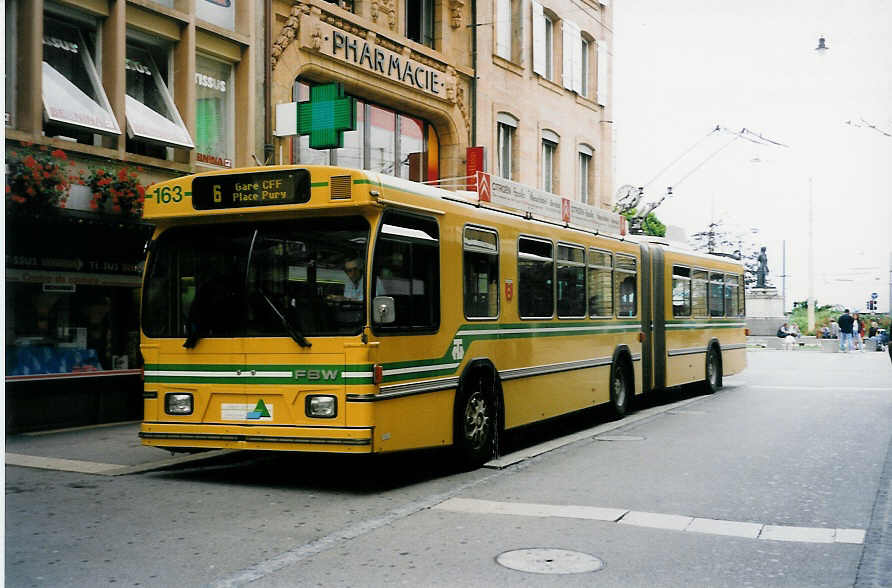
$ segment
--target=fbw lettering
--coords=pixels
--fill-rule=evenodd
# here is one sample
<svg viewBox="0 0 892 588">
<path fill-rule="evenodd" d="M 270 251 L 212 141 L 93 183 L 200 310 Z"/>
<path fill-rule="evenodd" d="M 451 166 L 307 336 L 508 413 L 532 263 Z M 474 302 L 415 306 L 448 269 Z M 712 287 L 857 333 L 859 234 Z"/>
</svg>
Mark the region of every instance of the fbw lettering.
<svg viewBox="0 0 892 588">
<path fill-rule="evenodd" d="M 339 370 L 325 370 L 327 369 L 315 370 L 313 369 L 309 370 L 298 369 L 300 370 L 294 370 L 294 379 L 319 380 L 336 380 L 339 375 Z"/>
</svg>

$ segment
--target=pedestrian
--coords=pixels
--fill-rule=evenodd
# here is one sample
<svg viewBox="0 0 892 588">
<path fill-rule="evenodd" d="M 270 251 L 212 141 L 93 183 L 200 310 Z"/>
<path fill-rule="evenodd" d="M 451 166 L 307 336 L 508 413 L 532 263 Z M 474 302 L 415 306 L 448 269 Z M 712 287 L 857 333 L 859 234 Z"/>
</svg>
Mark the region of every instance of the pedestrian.
<svg viewBox="0 0 892 588">
<path fill-rule="evenodd" d="M 836 320 L 832 321 L 830 326 L 831 334 L 831 338 L 838 339 L 840 331 L 838 323 Z"/>
<path fill-rule="evenodd" d="M 854 348 L 860 351 L 864 352 L 863 337 L 863 324 L 860 319 L 858 313 L 853 313 L 853 319 L 852 336 Z"/>
<path fill-rule="evenodd" d="M 783 340 L 783 350 L 794 350 L 795 342 L 796 341 L 793 329 L 789 327 L 786 321 L 777 331 L 776 335 Z"/>
<path fill-rule="evenodd" d="M 844 352 L 848 352 L 852 344 L 853 328 L 854 319 L 849 313 L 849 309 L 846 308 L 843 314 L 838 317 L 837 322 L 840 330 L 839 339 L 840 351 Z"/>
</svg>

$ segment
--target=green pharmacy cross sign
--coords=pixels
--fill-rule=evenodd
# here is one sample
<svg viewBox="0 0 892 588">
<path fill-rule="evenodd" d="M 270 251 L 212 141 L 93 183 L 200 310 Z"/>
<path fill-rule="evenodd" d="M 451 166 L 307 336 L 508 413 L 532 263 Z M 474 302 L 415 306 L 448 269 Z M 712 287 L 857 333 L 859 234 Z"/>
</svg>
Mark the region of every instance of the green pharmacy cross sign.
<svg viewBox="0 0 892 588">
<path fill-rule="evenodd" d="M 343 148 L 343 132 L 356 130 L 356 116 L 355 99 L 344 95 L 343 86 L 339 83 L 311 86 L 309 101 L 297 103 L 297 135 L 309 135 L 309 146 L 314 149 Z"/>
</svg>

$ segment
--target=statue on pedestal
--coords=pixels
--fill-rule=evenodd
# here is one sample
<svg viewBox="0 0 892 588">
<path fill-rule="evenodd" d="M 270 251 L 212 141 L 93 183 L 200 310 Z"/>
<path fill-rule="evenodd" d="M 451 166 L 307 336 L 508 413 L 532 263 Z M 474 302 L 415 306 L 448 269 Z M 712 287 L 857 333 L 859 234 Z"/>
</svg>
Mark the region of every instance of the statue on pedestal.
<svg viewBox="0 0 892 588">
<path fill-rule="evenodd" d="M 759 263 L 756 273 L 757 278 L 756 283 L 756 288 L 766 288 L 766 277 L 769 272 L 767 261 L 766 247 L 763 246 L 757 259 Z"/>
</svg>

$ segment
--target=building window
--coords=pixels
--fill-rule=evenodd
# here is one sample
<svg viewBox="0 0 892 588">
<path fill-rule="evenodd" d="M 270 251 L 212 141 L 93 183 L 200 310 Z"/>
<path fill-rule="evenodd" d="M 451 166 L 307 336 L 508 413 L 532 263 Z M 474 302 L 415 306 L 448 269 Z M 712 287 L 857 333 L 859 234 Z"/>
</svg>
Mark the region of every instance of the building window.
<svg viewBox="0 0 892 588">
<path fill-rule="evenodd" d="M 690 268 L 678 266 L 673 266 L 672 289 L 672 297 L 673 317 L 687 317 L 691 316 L 691 291 L 692 285 Z"/>
<path fill-rule="evenodd" d="M 195 16 L 205 21 L 228 30 L 235 30 L 235 3 L 241 0 L 195 0 Z"/>
<path fill-rule="evenodd" d="M 542 166 L 541 171 L 541 186 L 544 191 L 554 193 L 557 187 L 555 180 L 555 171 L 556 167 L 555 163 L 559 138 L 557 134 L 548 130 L 543 131 L 541 162 Z"/>
<path fill-rule="evenodd" d="M 551 17 L 545 14 L 545 78 L 549 80 L 554 80 L 554 26 L 554 22 Z"/>
<path fill-rule="evenodd" d="M 42 76 L 45 127 L 44 131 L 47 136 L 62 136 L 75 139 L 79 142 L 93 144 L 93 134 L 120 135 L 120 129 L 103 89 L 92 57 L 95 35 L 94 30 L 81 26 L 73 26 L 51 18 L 45 18 L 44 25 Z"/>
<path fill-rule="evenodd" d="M 431 332 L 439 327 L 439 299 L 440 287 L 439 264 L 439 237 L 437 222 L 432 219 L 395 212 L 385 212 L 375 249 L 373 265 L 373 297 L 384 296 L 392 298 L 394 303 L 394 318 L 393 322 L 376 324 L 375 329 L 383 332 Z"/>
<path fill-rule="evenodd" d="M 612 256 L 611 252 L 589 249 L 589 268 L 588 280 L 589 312 L 591 317 L 613 317 L 613 302 L 612 287 L 613 279 Z"/>
<path fill-rule="evenodd" d="M 434 0 L 406 0 L 405 5 L 406 31 L 406 37 L 409 39 L 432 48 L 434 47 Z"/>
<path fill-rule="evenodd" d="M 586 278 L 585 250 L 581 247 L 565 245 L 558 245 L 556 281 L 557 291 L 557 313 L 559 318 L 584 318 L 586 313 Z"/>
<path fill-rule="evenodd" d="M 292 141 L 292 151 L 291 162 L 312 165 L 335 165 L 378 172 L 420 182 L 439 179 L 439 138 L 433 126 L 421 119 L 355 99 L 357 130 L 344 132 L 343 148 L 322 150 L 310 149 L 308 136 L 294 137 Z M 295 101 L 302 102 L 310 99 L 310 84 L 297 80 L 293 89 Z"/>
<path fill-rule="evenodd" d="M 554 310 L 554 299 L 553 276 L 554 267 L 553 244 L 549 241 L 530 238 L 520 238 L 518 244 L 518 310 L 521 318 L 552 318 Z"/>
<path fill-rule="evenodd" d="M 232 65 L 199 55 L 196 58 L 196 122 L 195 145 L 197 161 L 221 167 L 232 167 L 234 158 L 234 106 L 232 96 Z"/>
<path fill-rule="evenodd" d="M 589 97 L 589 60 L 590 44 L 589 39 L 581 38 L 580 53 L 580 65 L 579 70 L 580 74 L 579 87 L 579 92 L 582 97 Z"/>
<path fill-rule="evenodd" d="M 497 172 L 498 176 L 507 179 L 512 179 L 513 175 L 513 153 L 515 141 L 516 128 L 518 124 L 518 119 L 506 113 L 499 113 L 497 116 Z"/>
<path fill-rule="evenodd" d="M 125 72 L 126 76 L 126 108 L 128 151 L 163 158 L 167 156 L 164 147 L 178 147 L 191 149 L 194 145 L 169 92 L 165 81 L 167 77 L 167 51 L 162 49 L 151 49 L 128 44 L 126 48 Z"/>
<path fill-rule="evenodd" d="M 586 145 L 580 145 L 578 153 L 579 162 L 578 177 L 578 197 L 580 202 L 585 203 L 590 203 L 591 193 L 591 186 L 593 182 L 593 166 L 592 164 L 594 152 L 592 148 Z"/>
<path fill-rule="evenodd" d="M 517 63 L 521 62 L 521 54 L 523 34 L 522 27 L 521 0 L 497 0 L 497 21 L 495 25 L 496 35 L 496 55 L 504 59 Z"/>
<path fill-rule="evenodd" d="M 464 231 L 464 258 L 463 277 L 464 310 L 466 318 L 496 318 L 499 313 L 499 257 L 498 236 L 495 231 L 473 227 L 466 227 Z"/>
<path fill-rule="evenodd" d="M 614 274 L 615 282 L 615 296 L 618 302 L 618 309 L 617 316 L 622 317 L 633 317 L 637 315 L 637 259 L 631 256 L 618 254 L 615 259 L 615 270 Z"/>
</svg>

